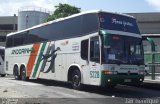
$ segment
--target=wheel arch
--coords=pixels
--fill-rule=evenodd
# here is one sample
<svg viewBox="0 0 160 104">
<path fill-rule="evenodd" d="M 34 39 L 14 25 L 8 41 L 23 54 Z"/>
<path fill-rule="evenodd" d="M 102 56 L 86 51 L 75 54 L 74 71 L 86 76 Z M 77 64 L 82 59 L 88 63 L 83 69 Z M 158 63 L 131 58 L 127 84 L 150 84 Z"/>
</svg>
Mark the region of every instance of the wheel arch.
<svg viewBox="0 0 160 104">
<path fill-rule="evenodd" d="M 68 82 L 71 82 L 72 78 L 71 80 L 72 77 L 72 74 L 74 70 L 79 70 L 81 75 L 81 83 L 83 83 L 83 74 L 81 68 L 78 64 L 73 64 L 69 66 L 71 67 L 68 68 L 67 79 Z"/>
</svg>

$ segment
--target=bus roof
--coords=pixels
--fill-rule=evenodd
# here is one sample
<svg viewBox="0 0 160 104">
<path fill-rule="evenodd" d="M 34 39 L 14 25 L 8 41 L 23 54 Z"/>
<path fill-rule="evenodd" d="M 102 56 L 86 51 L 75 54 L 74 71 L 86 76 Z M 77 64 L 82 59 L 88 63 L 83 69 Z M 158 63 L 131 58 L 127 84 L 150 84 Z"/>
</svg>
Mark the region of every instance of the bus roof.
<svg viewBox="0 0 160 104">
<path fill-rule="evenodd" d="M 119 13 L 115 12 L 115 13 L 110 12 L 101 10 L 90 10 L 92 11 L 88 11 L 75 14 L 72 15 L 67 17 L 61 18 L 47 22 L 34 26 L 23 30 L 11 33 L 10 33 L 6 36 L 9 36 L 19 33 L 34 29 L 40 27 L 48 25 L 54 23 L 65 20 L 79 16 L 87 14 L 97 13 L 101 13 L 100 12 L 113 14 L 125 16 L 132 18 L 135 18 L 133 16 L 126 14 Z"/>
</svg>

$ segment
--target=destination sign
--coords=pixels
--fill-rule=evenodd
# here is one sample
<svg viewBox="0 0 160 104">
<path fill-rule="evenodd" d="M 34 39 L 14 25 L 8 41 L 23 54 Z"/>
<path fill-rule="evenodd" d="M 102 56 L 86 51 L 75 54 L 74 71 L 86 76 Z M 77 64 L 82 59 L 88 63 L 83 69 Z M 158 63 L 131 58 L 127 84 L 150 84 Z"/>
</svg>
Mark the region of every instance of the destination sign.
<svg viewBox="0 0 160 104">
<path fill-rule="evenodd" d="M 102 29 L 111 30 L 115 30 L 120 31 L 133 33 L 140 34 L 137 24 L 136 19 L 130 17 L 117 14 L 105 13 L 101 13 L 99 17 L 100 19 L 100 26 Z"/>
</svg>

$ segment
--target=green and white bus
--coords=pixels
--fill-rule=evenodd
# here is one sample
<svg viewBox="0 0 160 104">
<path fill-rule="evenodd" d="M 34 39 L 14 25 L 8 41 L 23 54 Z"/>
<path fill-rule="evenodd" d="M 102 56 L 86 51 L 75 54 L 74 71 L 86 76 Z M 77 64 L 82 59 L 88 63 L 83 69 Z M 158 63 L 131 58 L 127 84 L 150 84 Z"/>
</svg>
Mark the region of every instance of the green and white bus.
<svg viewBox="0 0 160 104">
<path fill-rule="evenodd" d="M 130 16 L 122 14 L 112 13 L 99 10 L 95 11 L 84 12 L 77 14 L 64 18 L 59 19 L 35 26 L 25 30 L 9 34 L 7 36 L 5 55 L 5 68 L 7 73 L 15 75 L 15 79 L 20 79 L 25 80 L 33 78 L 39 78 L 50 79 L 67 82 L 71 82 L 74 89 L 80 89 L 83 84 L 89 85 L 102 86 L 114 86 L 118 84 L 142 84 L 144 77 L 144 59 L 142 43 L 142 38 L 139 31 L 136 21 L 136 19 Z"/>
</svg>

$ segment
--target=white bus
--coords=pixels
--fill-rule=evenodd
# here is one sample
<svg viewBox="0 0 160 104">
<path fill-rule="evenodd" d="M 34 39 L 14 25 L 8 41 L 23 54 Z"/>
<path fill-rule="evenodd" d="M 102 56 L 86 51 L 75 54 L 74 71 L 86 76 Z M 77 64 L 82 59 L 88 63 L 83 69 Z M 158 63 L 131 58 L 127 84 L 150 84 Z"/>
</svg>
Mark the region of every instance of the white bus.
<svg viewBox="0 0 160 104">
<path fill-rule="evenodd" d="M 1 77 L 5 77 L 6 73 L 4 69 L 4 58 L 5 54 L 4 56 L 5 52 L 5 47 L 0 46 L 0 75 Z"/>
<path fill-rule="evenodd" d="M 142 42 L 142 38 L 139 31 L 135 18 L 127 15 L 107 12 L 103 11 L 91 11 L 73 15 L 65 18 L 63 18 L 49 22 L 21 31 L 9 34 L 7 36 L 5 55 L 5 68 L 8 74 L 14 74 L 15 79 L 20 79 L 25 80 L 33 78 L 39 78 L 50 79 L 67 82 L 71 82 L 74 89 L 80 89 L 83 84 L 89 85 L 102 86 L 114 86 L 118 84 L 139 84 L 143 82 L 144 76 L 144 60 Z"/>
</svg>

